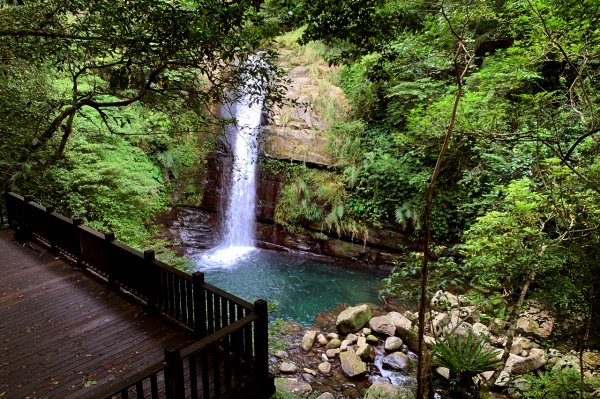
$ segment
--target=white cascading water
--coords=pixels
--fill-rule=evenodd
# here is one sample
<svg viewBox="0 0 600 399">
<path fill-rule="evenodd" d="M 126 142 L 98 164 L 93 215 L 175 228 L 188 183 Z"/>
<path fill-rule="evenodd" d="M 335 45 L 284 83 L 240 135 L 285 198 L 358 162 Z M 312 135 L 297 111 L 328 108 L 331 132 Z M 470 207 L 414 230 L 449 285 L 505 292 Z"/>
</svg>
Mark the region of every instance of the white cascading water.
<svg viewBox="0 0 600 399">
<path fill-rule="evenodd" d="M 232 127 L 231 137 L 232 141 L 233 159 L 232 177 L 227 208 L 225 213 L 224 236 L 222 243 L 206 253 L 202 258 L 202 263 L 208 267 L 226 267 L 232 265 L 238 259 L 246 255 L 254 250 L 255 197 L 255 176 L 258 148 L 258 138 L 262 108 L 262 98 L 246 94 L 234 105 L 232 114 L 236 121 L 236 125 Z M 258 83 L 251 78 L 249 78 L 249 87 Z"/>
</svg>

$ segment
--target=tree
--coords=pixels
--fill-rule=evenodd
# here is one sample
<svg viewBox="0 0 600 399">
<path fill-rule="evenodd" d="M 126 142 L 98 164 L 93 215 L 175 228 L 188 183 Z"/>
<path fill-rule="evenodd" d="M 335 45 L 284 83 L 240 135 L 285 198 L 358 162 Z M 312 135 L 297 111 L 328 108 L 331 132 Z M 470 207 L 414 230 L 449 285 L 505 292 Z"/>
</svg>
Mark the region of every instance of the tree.
<svg viewBox="0 0 600 399">
<path fill-rule="evenodd" d="M 262 62 L 246 62 L 272 34 L 257 11 L 262 1 L 252 0 L 237 2 L 215 1 L 167 0 L 113 1 L 50 0 L 11 3 L 0 8 L 0 52 L 6 61 L 3 73 L 22 83 L 27 79 L 20 68 L 27 62 L 29 71 L 35 70 L 68 75 L 71 81 L 70 90 L 34 104 L 45 109 L 46 121 L 39 117 L 28 122 L 34 125 L 28 139 L 30 146 L 23 147 L 17 163 L 24 165 L 32 156 L 31 145 L 43 150 L 52 145 L 60 156 L 73 132 L 73 120 L 85 108 L 95 110 L 109 131 L 117 123 L 108 110 L 129 105 L 139 101 L 157 104 L 180 99 L 196 110 L 208 107 L 236 94 L 230 89 L 242 87 L 247 75 L 263 76 L 264 80 L 275 76 L 270 52 L 261 53 Z M 7 138 L 21 135 L 8 122 L 2 125 L 2 137 Z M 268 93 L 267 102 L 278 97 L 280 88 L 275 85 Z M 262 84 L 244 89 L 255 93 L 266 85 Z M 19 104 L 6 103 L 25 116 Z"/>
</svg>

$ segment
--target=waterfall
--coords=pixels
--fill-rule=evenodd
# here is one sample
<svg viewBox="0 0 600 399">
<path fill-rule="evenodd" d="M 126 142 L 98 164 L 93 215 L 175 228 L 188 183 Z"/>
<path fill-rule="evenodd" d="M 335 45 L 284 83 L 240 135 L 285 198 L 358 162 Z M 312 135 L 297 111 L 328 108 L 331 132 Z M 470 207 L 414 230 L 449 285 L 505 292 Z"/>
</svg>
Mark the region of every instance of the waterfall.
<svg viewBox="0 0 600 399">
<path fill-rule="evenodd" d="M 255 176 L 258 148 L 258 133 L 261 116 L 262 101 L 252 103 L 250 98 L 244 97 L 235 105 L 235 118 L 238 124 L 233 127 L 232 143 L 234 160 L 228 205 L 226 211 L 224 237 L 222 245 L 229 247 L 250 247 L 254 245 L 255 194 L 256 190 L 255 183 Z"/>
<path fill-rule="evenodd" d="M 231 106 L 231 117 L 235 118 L 236 125 L 232 124 L 229 129 L 233 159 L 232 176 L 224 222 L 224 235 L 221 244 L 203 255 L 201 262 L 208 267 L 215 266 L 220 267 L 232 265 L 236 259 L 242 257 L 255 249 L 254 242 L 256 195 L 255 175 L 258 152 L 258 137 L 262 111 L 262 97 L 255 94 L 243 93 L 241 98 Z M 256 78 L 248 76 L 248 87 L 256 86 L 259 82 Z"/>
</svg>

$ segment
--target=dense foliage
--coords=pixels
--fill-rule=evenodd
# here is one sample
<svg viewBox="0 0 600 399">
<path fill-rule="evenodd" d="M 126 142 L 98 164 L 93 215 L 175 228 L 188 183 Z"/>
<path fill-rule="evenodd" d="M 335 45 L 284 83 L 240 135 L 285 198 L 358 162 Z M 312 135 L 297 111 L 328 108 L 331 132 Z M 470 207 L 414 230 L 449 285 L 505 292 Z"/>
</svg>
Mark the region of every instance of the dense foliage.
<svg viewBox="0 0 600 399">
<path fill-rule="evenodd" d="M 198 166 L 204 153 L 220 130 L 211 113 L 216 104 L 237 94 L 232 88 L 243 87 L 247 74 L 275 78 L 272 56 L 268 51 L 260 53 L 265 62 L 245 63 L 272 34 L 273 28 L 259 12 L 260 1 L 227 2 L 182 0 L 172 1 L 51 1 L 1 2 L 0 10 L 0 144 L 3 154 L 0 164 L 0 182 L 3 189 L 31 193 L 38 201 L 53 204 L 63 213 L 82 217 L 85 222 L 101 230 L 114 230 L 119 238 L 135 246 L 148 245 L 153 232 L 149 227 L 156 212 L 165 208 L 171 188 L 186 186 L 184 169 Z M 268 92 L 267 103 L 280 95 L 277 84 Z M 188 193 L 196 202 L 201 192 L 192 186 Z M 261 88 L 261 84 L 246 89 L 253 92 Z"/>
<path fill-rule="evenodd" d="M 597 331 L 600 320 L 597 306 L 600 287 L 598 259 L 600 181 L 599 168 L 600 55 L 599 6 L 593 1 L 516 0 L 496 1 L 410 1 L 400 0 L 348 1 L 284 2 L 296 20 L 285 19 L 287 24 L 305 25 L 300 42 L 320 41 L 329 47 L 328 61 L 341 66 L 339 80 L 353 109 L 350 118 L 342 120 L 334 136 L 334 147 L 351 149 L 340 156 L 328 179 L 299 175 L 283 199 L 293 210 L 285 221 L 317 221 L 339 208 L 340 226 L 346 220 L 361 226 L 380 226 L 391 223 L 422 238 L 425 193 L 446 135 L 450 138 L 436 182 L 431 221 L 435 242 L 429 289 L 468 290 L 473 301 L 501 318 L 513 318 L 526 297 L 537 297 L 556 309 L 566 339 L 580 348 L 591 344 L 589 331 Z M 414 299 L 416 279 L 420 277 L 420 254 L 413 254 L 386 280 L 385 293 Z M 312 195 L 319 208 L 297 206 Z M 334 182 L 336 190 L 326 191 Z"/>
<path fill-rule="evenodd" d="M 508 303 L 516 304 L 521 289 L 528 280 L 538 296 L 544 297 L 565 315 L 597 315 L 597 260 L 599 180 L 597 164 L 600 160 L 597 143 L 599 99 L 600 46 L 596 22 L 600 16 L 599 8 L 588 2 L 520 1 L 484 2 L 445 1 L 441 3 L 385 0 L 358 2 L 349 1 L 286 2 L 288 8 L 297 18 L 296 24 L 306 24 L 301 41 L 320 40 L 329 46 L 328 61 L 342 64 L 339 80 L 352 106 L 352 118 L 340 121 L 342 127 L 333 135 L 336 149 L 350 148 L 338 158 L 337 171 L 326 180 L 303 173 L 283 196 L 289 212 L 287 221 L 330 219 L 335 216 L 359 226 L 396 222 L 398 227 L 420 232 L 425 193 L 455 102 L 457 71 L 467 68 L 461 79 L 461 93 L 447 153 L 443 160 L 432 211 L 433 234 L 437 241 L 437 267 L 432 272 L 445 287 L 464 288 L 466 283 L 482 296 L 504 295 Z M 404 278 L 419 275 L 410 262 L 398 272 Z M 394 284 L 386 288 L 389 293 L 403 291 Z M 301 4 L 304 14 L 293 13 Z M 313 210 L 311 203 L 323 204 Z"/>
</svg>

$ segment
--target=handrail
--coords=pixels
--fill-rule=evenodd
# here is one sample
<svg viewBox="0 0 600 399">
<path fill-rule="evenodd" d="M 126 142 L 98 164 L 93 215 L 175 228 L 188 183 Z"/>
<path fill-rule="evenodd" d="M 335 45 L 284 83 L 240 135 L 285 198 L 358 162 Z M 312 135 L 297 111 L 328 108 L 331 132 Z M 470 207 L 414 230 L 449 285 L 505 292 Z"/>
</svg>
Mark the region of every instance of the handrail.
<svg viewBox="0 0 600 399">
<path fill-rule="evenodd" d="M 99 386 L 87 393 L 89 398 L 110 398 L 117 395 L 142 381 L 152 378 L 165 370 L 166 364 L 164 361 L 160 361 L 135 374 L 109 386 Z"/>
<path fill-rule="evenodd" d="M 9 192 L 4 195 L 8 212 L 7 219 L 10 226 L 23 238 L 33 238 L 108 281 L 111 286 L 125 291 L 137 298 L 140 302 L 175 320 L 195 332 L 200 337 L 224 327 L 254 310 L 254 305 L 205 282 L 202 275 L 195 278 L 156 259 L 152 251 L 140 252 L 116 240 L 113 233 L 102 233 L 82 224 L 80 219 L 71 219 L 55 212 L 53 207 L 37 204 L 28 197 Z M 208 320 L 216 316 L 222 319 L 206 328 L 198 325 L 199 319 Z M 207 313 L 201 316 L 200 311 Z"/>
<path fill-rule="evenodd" d="M 262 385 L 265 392 L 271 392 L 273 387 L 268 372 L 268 318 L 267 303 L 262 300 L 250 303 L 204 281 L 204 274 L 198 271 L 191 276 L 156 259 L 153 251 L 140 252 L 116 240 L 113 233 L 102 233 L 82 224 L 81 219 L 71 219 L 55 212 L 53 207 L 37 204 L 28 197 L 9 192 L 4 195 L 7 213 L 7 223 L 13 228 L 18 239 L 34 239 L 105 280 L 110 286 L 128 293 L 148 308 L 172 319 L 194 332 L 199 341 L 181 350 L 165 350 L 165 361 L 156 364 L 106 389 L 99 387 L 97 398 L 107 398 L 116 393 L 127 398 L 127 390 L 135 390 L 138 397 L 144 397 L 144 391 L 150 390 L 153 398 L 158 396 L 158 383 L 163 380 L 165 387 L 164 391 L 168 399 L 182 398 L 186 389 L 196 392 L 201 389 L 204 397 L 217 397 L 232 389 L 239 389 L 249 381 Z"/>
<path fill-rule="evenodd" d="M 257 320 L 259 318 L 255 314 L 251 314 L 216 332 L 192 344 L 181 350 L 181 356 L 186 357 L 200 352 L 210 346 L 218 342 L 227 336 L 247 325 Z"/>
<path fill-rule="evenodd" d="M 4 228 L 7 224 L 8 223 L 6 215 L 6 209 L 4 195 L 2 195 L 0 199 L 0 228 Z"/>
</svg>

